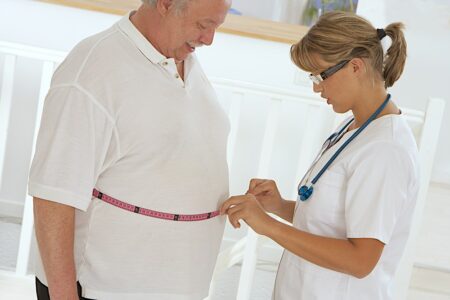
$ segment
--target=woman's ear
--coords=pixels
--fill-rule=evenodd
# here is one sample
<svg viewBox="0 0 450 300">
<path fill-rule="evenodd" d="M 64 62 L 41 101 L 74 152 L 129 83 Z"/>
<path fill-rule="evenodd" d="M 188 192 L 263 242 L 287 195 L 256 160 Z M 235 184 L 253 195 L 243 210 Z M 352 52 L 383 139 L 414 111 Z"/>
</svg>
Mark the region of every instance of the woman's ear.
<svg viewBox="0 0 450 300">
<path fill-rule="evenodd" d="M 358 76 L 365 74 L 367 70 L 366 68 L 366 64 L 364 60 L 360 58 L 354 58 L 350 61 L 350 65 L 352 68 L 353 73 Z"/>
</svg>

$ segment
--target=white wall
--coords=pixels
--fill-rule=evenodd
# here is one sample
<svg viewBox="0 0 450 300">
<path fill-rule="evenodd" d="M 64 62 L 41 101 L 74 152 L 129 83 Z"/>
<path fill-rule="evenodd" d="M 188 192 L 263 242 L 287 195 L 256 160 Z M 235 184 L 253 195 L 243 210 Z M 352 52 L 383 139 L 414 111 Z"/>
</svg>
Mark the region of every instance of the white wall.
<svg viewBox="0 0 450 300">
<path fill-rule="evenodd" d="M 31 0 L 0 0 L 0 40 L 22 43 L 35 46 L 64 51 L 68 51 L 83 38 L 107 28 L 114 22 L 120 18 L 119 16 L 89 11 L 44 3 Z"/>
<path fill-rule="evenodd" d="M 366 17 L 377 27 L 384 27 L 389 23 L 401 21 L 407 26 L 405 32 L 408 45 L 408 56 L 404 73 L 400 80 L 391 90 L 394 98 L 400 105 L 417 109 L 424 109 L 428 97 L 440 97 L 447 101 L 433 173 L 433 181 L 450 184 L 450 133 L 450 82 L 449 78 L 450 62 L 450 0 L 379 0 L 375 1 L 369 0 L 360 0 L 358 6 L 358 13 Z"/>
<path fill-rule="evenodd" d="M 269 20 L 278 21 L 295 24 L 300 24 L 300 22 L 303 10 L 309 0 L 260 0 L 256 1 L 240 0 L 233 0 L 233 7 L 242 13 L 242 15 L 260 18 Z"/>
</svg>

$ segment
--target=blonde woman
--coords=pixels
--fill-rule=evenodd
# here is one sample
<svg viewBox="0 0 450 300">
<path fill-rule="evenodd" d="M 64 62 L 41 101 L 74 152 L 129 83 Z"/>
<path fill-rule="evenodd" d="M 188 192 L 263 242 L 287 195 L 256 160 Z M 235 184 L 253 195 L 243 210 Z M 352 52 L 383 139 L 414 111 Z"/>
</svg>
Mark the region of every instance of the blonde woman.
<svg viewBox="0 0 450 300">
<path fill-rule="evenodd" d="M 283 199 L 280 194 L 274 181 L 263 179 L 251 179 L 247 195 L 231 197 L 223 205 L 220 212 L 228 214 L 230 223 L 236 228 L 240 226 L 239 220 L 243 220 L 258 233 L 269 237 L 285 248 L 276 279 L 273 296 L 275 300 L 310 299 L 392 299 L 392 288 L 393 278 L 407 240 L 418 191 L 418 173 L 417 148 L 413 135 L 402 114 L 387 91 L 401 75 L 406 60 L 406 44 L 402 31 L 403 25 L 399 23 L 390 24 L 384 29 L 376 29 L 366 20 L 352 13 L 340 12 L 331 12 L 323 15 L 302 39 L 290 49 L 292 60 L 300 69 L 310 72 L 314 92 L 320 93 L 337 114 L 352 111 L 352 117 L 346 120 L 325 142 L 318 156 L 299 184 L 299 198 L 297 202 Z M 387 36 L 393 41 L 384 55 L 381 40 Z M 292 227 L 269 216 L 268 211 L 290 222 Z"/>
</svg>

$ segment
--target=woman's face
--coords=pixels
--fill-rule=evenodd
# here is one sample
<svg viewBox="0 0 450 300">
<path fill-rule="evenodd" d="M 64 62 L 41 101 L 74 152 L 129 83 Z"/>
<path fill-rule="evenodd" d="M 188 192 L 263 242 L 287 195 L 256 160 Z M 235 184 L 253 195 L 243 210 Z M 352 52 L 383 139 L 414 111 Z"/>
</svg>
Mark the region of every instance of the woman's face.
<svg viewBox="0 0 450 300">
<path fill-rule="evenodd" d="M 313 91 L 320 94 L 322 98 L 326 99 L 327 103 L 332 106 L 333 110 L 337 113 L 344 113 L 352 109 L 353 106 L 355 86 L 355 75 L 353 62 L 351 60 L 337 71 L 319 83 L 313 83 Z M 320 65 L 320 69 L 312 73 L 312 75 L 317 75 L 336 65 L 325 61 L 318 55 L 315 55 L 315 61 Z"/>
</svg>

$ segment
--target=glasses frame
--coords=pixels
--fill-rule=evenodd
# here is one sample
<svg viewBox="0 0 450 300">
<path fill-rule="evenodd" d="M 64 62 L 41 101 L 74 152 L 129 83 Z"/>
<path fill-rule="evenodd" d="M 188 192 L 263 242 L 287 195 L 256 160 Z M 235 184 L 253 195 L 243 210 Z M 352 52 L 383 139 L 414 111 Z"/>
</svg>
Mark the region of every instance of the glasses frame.
<svg viewBox="0 0 450 300">
<path fill-rule="evenodd" d="M 344 60 L 335 65 L 330 67 L 324 71 L 317 75 L 310 74 L 309 77 L 312 82 L 316 84 L 320 84 L 323 81 L 328 78 L 341 69 L 349 62 L 351 61 L 349 60 Z"/>
</svg>

